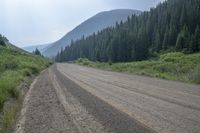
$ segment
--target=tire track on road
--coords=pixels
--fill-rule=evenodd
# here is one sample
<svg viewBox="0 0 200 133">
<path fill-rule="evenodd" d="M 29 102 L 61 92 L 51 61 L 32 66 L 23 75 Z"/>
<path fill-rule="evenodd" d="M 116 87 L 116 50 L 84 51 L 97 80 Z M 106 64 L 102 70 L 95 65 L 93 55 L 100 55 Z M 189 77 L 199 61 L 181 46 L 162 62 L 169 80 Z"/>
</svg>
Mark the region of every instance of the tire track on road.
<svg viewBox="0 0 200 133">
<path fill-rule="evenodd" d="M 82 88 L 71 80 L 72 79 L 69 79 L 61 73 L 55 67 L 56 74 L 58 77 L 59 81 L 63 83 L 63 84 L 68 87 L 66 88 L 75 98 L 79 100 L 79 101 L 87 110 L 90 113 L 97 119 L 99 120 L 101 124 L 105 126 L 107 129 L 111 129 L 113 132 L 120 133 L 131 133 L 135 132 L 140 133 L 148 133 L 155 132 L 154 130 L 148 127 L 136 120 L 132 118 L 128 115 L 123 112 L 120 111 L 115 108 L 107 103 L 101 100 L 100 99 L 89 92 Z"/>
</svg>

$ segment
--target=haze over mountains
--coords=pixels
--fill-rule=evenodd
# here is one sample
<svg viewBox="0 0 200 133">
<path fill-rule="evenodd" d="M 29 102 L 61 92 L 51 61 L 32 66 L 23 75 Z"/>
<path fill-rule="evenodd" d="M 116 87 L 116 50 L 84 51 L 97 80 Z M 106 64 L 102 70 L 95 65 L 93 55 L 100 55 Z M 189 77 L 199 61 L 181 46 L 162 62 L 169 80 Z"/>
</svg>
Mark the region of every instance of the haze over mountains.
<svg viewBox="0 0 200 133">
<path fill-rule="evenodd" d="M 59 40 L 51 44 L 47 45 L 42 45 L 30 47 L 25 47 L 24 49 L 30 52 L 31 52 L 36 48 L 37 48 L 41 51 L 44 56 L 51 57 L 55 56 L 60 50 L 68 45 L 70 45 L 72 39 L 74 41 L 84 36 L 86 37 L 104 29 L 105 28 L 112 26 L 115 26 L 116 22 L 125 21 L 126 21 L 128 16 L 130 16 L 134 14 L 138 15 L 142 12 L 141 11 L 128 9 L 116 9 L 118 10 L 114 10 L 102 12 L 90 18 L 75 28 L 70 32 L 68 33 L 63 37 Z"/>
<path fill-rule="evenodd" d="M 46 48 L 50 45 L 48 44 L 40 44 L 42 45 L 37 45 L 31 46 L 23 47 L 23 49 L 29 52 L 33 52 L 36 48 L 39 50 L 41 51 L 39 52 L 45 52 L 43 51 L 47 49 Z"/>
</svg>

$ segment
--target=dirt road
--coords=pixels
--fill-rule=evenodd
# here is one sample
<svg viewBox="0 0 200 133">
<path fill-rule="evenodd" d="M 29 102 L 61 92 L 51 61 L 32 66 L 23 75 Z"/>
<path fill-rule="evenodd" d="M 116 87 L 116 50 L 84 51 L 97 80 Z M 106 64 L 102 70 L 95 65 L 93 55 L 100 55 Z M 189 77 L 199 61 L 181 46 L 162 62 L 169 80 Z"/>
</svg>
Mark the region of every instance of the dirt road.
<svg viewBox="0 0 200 133">
<path fill-rule="evenodd" d="M 43 71 L 33 83 L 24 101 L 23 107 L 19 121 L 16 127 L 15 133 L 56 133 L 60 132 L 69 133 L 95 133 L 114 132 L 118 133 L 147 132 L 157 132 L 166 133 L 170 132 L 179 133 L 198 133 L 200 130 L 200 86 L 195 85 L 191 85 L 146 77 L 136 76 L 126 74 L 103 71 L 71 64 L 56 64 L 47 70 Z"/>
</svg>

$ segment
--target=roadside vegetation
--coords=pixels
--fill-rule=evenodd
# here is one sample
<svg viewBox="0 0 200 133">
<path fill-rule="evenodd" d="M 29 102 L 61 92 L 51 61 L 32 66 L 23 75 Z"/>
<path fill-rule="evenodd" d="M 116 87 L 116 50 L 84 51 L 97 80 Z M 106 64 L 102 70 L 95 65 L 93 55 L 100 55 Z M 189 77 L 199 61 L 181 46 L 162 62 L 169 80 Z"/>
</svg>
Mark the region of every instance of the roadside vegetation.
<svg viewBox="0 0 200 133">
<path fill-rule="evenodd" d="M 183 82 L 190 83 L 200 84 L 200 53 L 190 54 L 185 54 L 178 52 L 174 52 L 170 53 L 160 54 L 158 58 L 150 59 L 151 60 L 133 62 L 123 63 L 111 63 L 94 62 L 87 59 L 82 58 L 75 61 L 76 64 L 87 66 L 91 67 L 98 68 L 105 70 L 109 70 L 113 71 L 129 73 L 133 74 L 142 75 L 161 78 L 171 80 L 179 81 Z"/>
<path fill-rule="evenodd" d="M 4 103 L 10 99 L 16 99 L 16 101 L 21 98 L 21 93 L 19 89 L 16 88 L 25 80 L 33 75 L 38 73 L 42 70 L 50 65 L 49 61 L 39 56 L 20 51 L 14 50 L 9 47 L 4 43 L 3 42 L 1 46 L 0 44 L 0 114 L 4 113 L 3 114 L 1 118 L 0 116 L 0 132 L 3 130 L 3 132 L 7 132 L 5 130 L 1 129 L 2 128 L 9 127 L 12 122 L 14 121 L 16 112 L 17 112 L 17 104 L 15 108 L 14 106 L 11 110 L 4 112 Z"/>
</svg>

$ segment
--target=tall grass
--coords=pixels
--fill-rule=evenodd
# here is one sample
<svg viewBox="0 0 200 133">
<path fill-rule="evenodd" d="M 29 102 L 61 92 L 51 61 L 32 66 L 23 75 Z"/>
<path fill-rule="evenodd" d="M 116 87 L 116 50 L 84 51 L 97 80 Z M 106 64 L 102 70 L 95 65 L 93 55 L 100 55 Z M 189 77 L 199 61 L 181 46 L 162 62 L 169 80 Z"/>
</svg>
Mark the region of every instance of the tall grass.
<svg viewBox="0 0 200 133">
<path fill-rule="evenodd" d="M 5 101 L 10 97 L 17 98 L 19 95 L 19 93 L 17 89 L 16 88 L 20 83 L 22 81 L 26 78 L 24 77 L 30 76 L 37 73 L 49 65 L 49 62 L 45 59 L 41 57 L 29 54 L 11 50 L 3 47 L 0 47 L 0 110 L 1 110 L 3 106 Z"/>
<path fill-rule="evenodd" d="M 80 59 L 74 62 L 78 64 L 101 69 L 115 71 L 119 72 L 123 72 L 135 74 L 161 78 L 171 80 L 179 81 L 183 82 L 200 84 L 200 53 L 192 54 L 185 54 L 177 52 L 172 52 L 174 53 L 168 53 L 162 54 L 156 59 L 152 59 L 144 61 L 135 62 L 121 63 L 112 63 L 114 64 L 108 63 L 93 62 L 86 59 Z"/>
<path fill-rule="evenodd" d="M 0 115 L 1 113 L 0 122 L 0 132 L 11 132 L 12 130 L 11 126 L 15 119 L 17 113 L 20 109 L 21 97 L 21 91 L 17 89 L 17 86 L 24 80 L 28 77 L 39 72 L 43 69 L 50 65 L 49 63 L 50 62 L 45 59 L 39 56 L 37 56 L 23 52 L 10 49 L 11 48 L 1 47 L 0 45 Z M 12 107 L 6 108 L 8 107 L 4 106 L 5 102 L 11 99 L 13 99 L 14 103 L 5 104 L 10 106 Z"/>
</svg>

